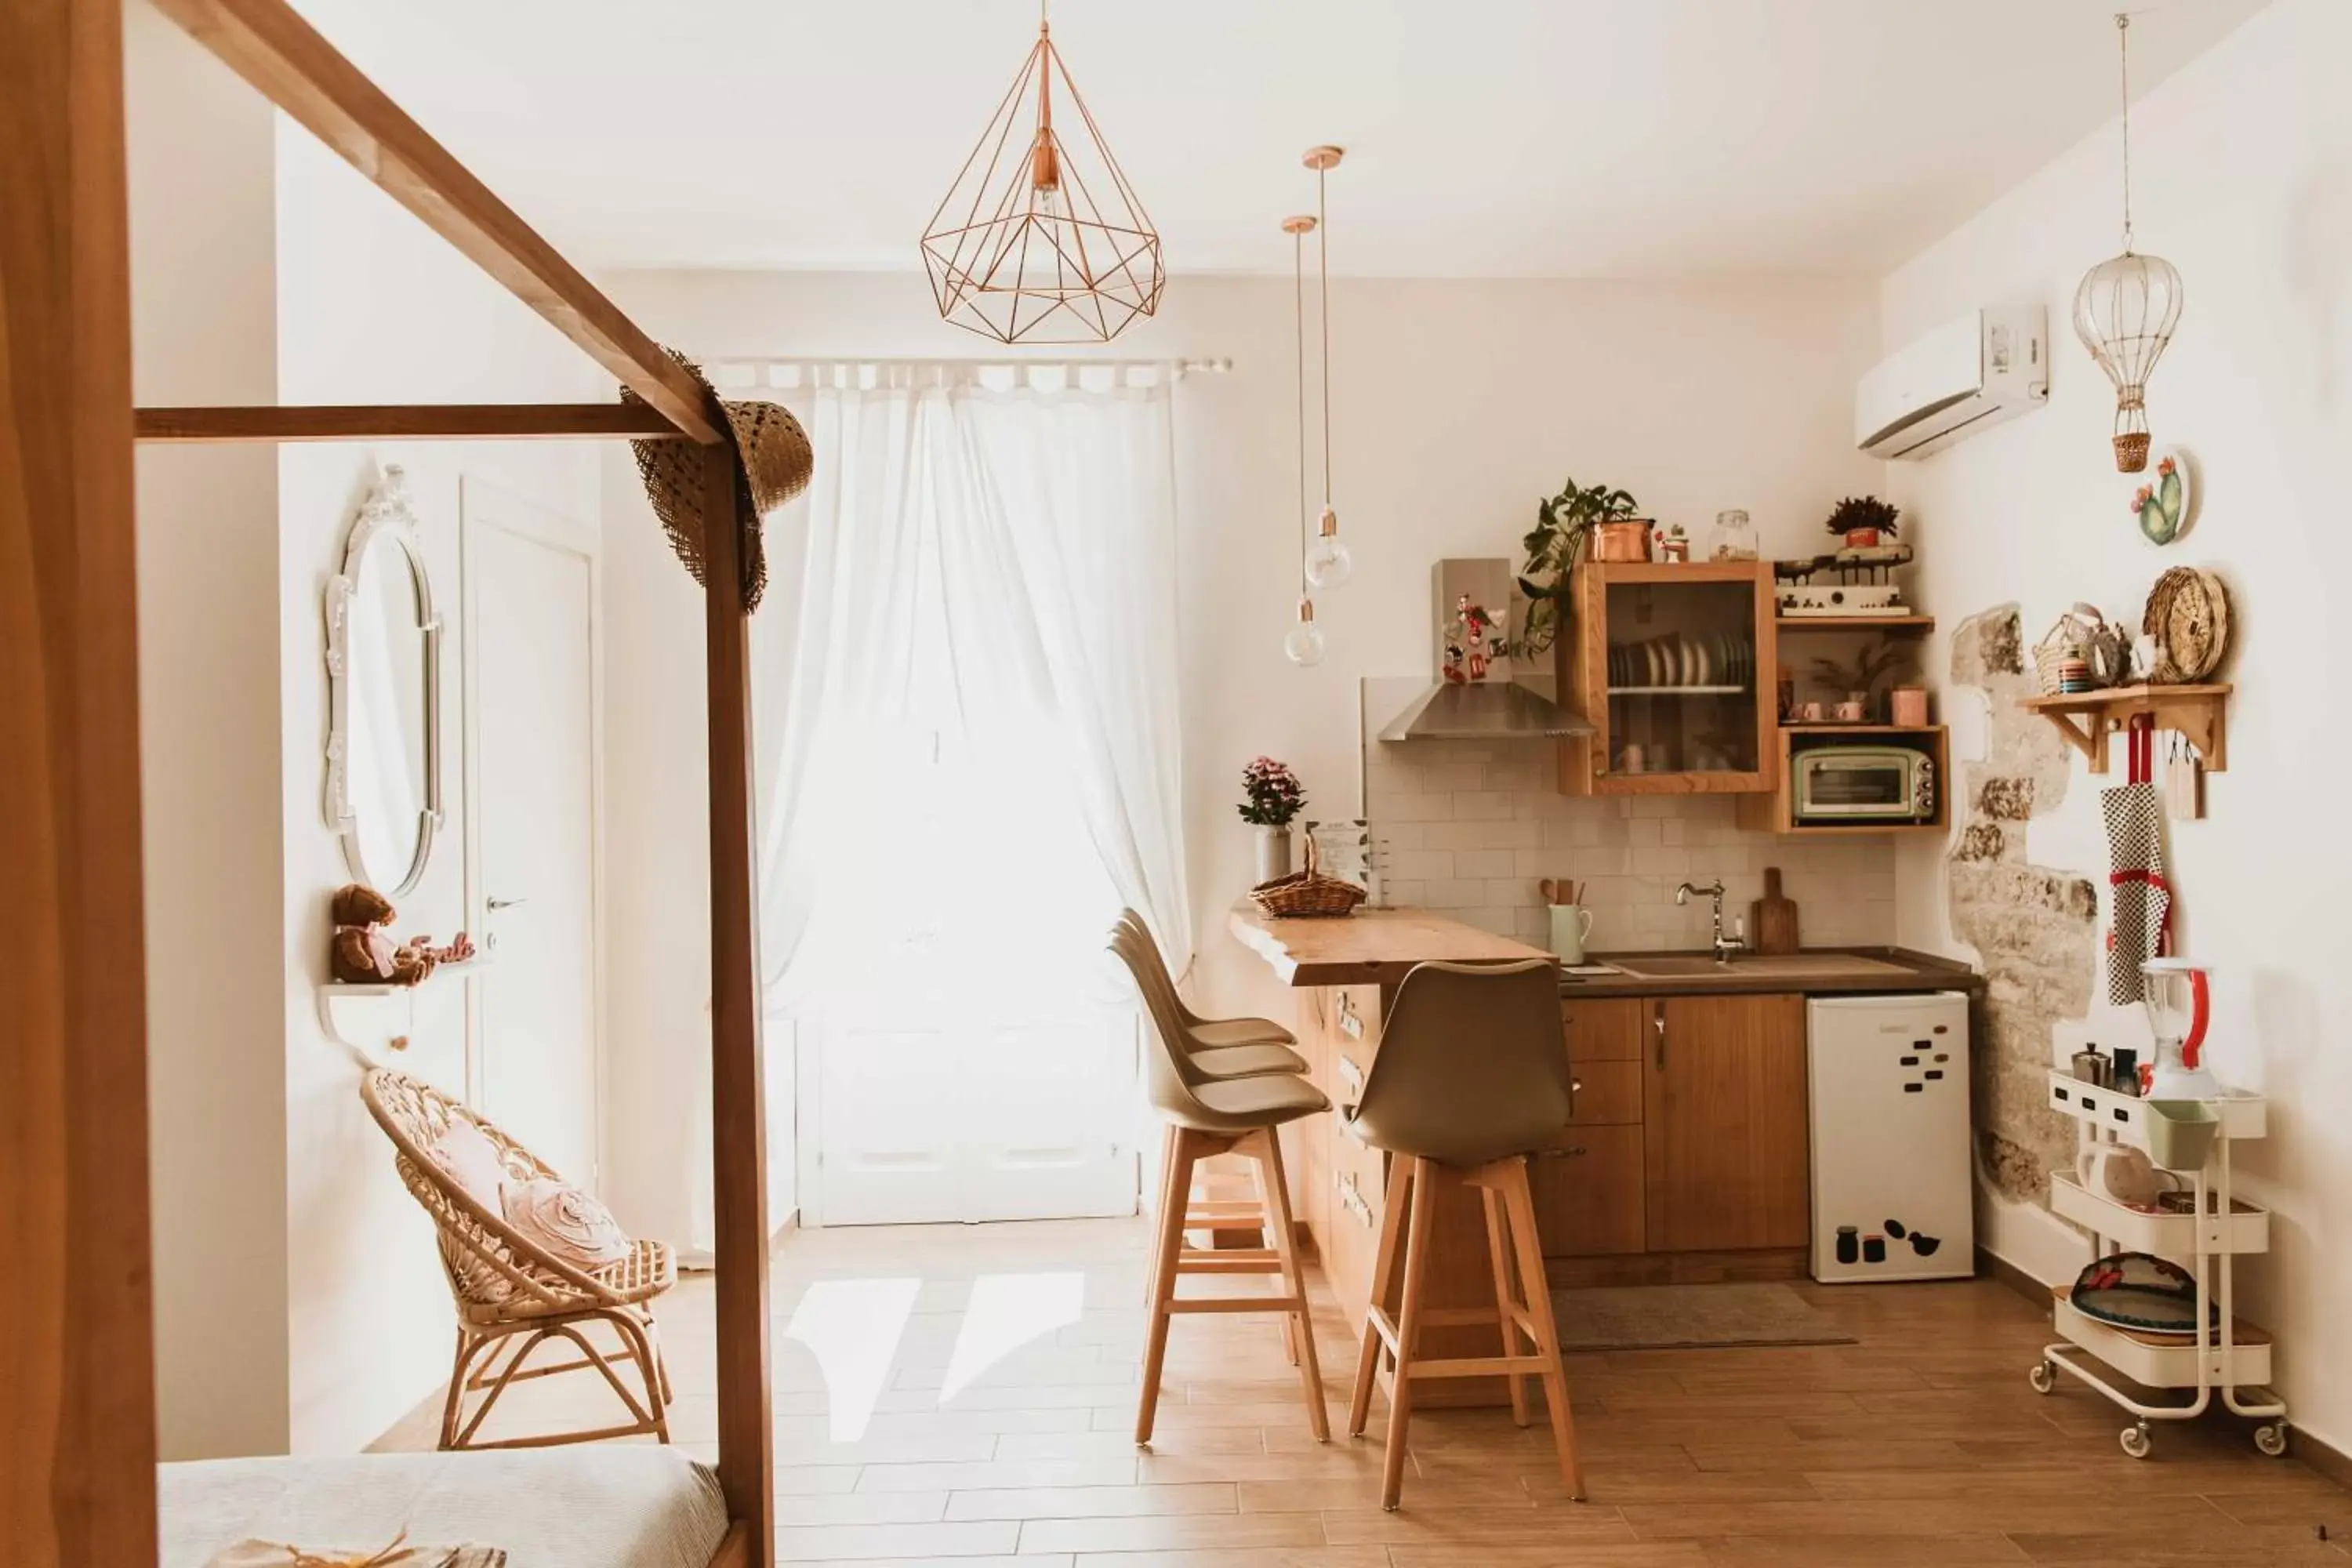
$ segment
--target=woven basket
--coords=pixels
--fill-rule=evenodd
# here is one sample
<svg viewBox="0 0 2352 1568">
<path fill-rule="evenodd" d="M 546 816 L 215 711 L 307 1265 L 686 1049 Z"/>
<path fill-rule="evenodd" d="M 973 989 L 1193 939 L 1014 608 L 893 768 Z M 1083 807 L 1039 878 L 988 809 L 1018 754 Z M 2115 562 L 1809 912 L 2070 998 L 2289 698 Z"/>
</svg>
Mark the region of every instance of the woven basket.
<svg viewBox="0 0 2352 1568">
<path fill-rule="evenodd" d="M 1365 889 L 1350 882 L 1324 875 L 1318 868 L 1318 854 L 1312 834 L 1306 836 L 1306 868 L 1300 872 L 1258 885 L 1251 889 L 1251 898 L 1266 915 L 1281 918 L 1333 918 L 1348 916 L 1369 897 Z"/>
</svg>

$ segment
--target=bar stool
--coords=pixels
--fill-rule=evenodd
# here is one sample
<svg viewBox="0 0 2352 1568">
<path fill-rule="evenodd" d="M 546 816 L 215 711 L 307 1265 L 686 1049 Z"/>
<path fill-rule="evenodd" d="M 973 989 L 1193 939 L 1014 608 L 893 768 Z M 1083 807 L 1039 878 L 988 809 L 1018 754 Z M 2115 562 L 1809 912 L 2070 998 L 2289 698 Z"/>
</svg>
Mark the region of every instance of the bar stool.
<svg viewBox="0 0 2352 1568">
<path fill-rule="evenodd" d="M 1505 1374 L 1517 1424 L 1530 1424 L 1523 1379 L 1540 1376 L 1564 1481 L 1576 1500 L 1584 1496 L 1561 1355 L 1534 1218 L 1527 1170 L 1528 1155 L 1546 1146 L 1570 1116 L 1570 1079 L 1554 963 L 1534 961 L 1496 967 L 1423 963 L 1409 972 L 1399 988 L 1348 1130 L 1392 1156 L 1349 1426 L 1350 1437 L 1362 1435 L 1383 1357 L 1393 1363 L 1382 1489 L 1383 1509 L 1399 1507 L 1414 1378 Z M 1422 1300 L 1433 1237 L 1435 1178 L 1441 1170 L 1481 1190 L 1496 1299 L 1495 1309 L 1428 1310 Z M 1416 1362 L 1419 1333 L 1424 1326 L 1487 1323 L 1501 1327 L 1501 1356 Z M 1402 1266 L 1400 1311 L 1392 1321 L 1384 1306 Z M 1511 1279 L 1514 1255 L 1524 1301 L 1515 1298 Z M 1534 1348 L 1522 1352 L 1521 1332 Z"/>
<path fill-rule="evenodd" d="M 1229 1078 L 1212 1078 L 1175 1041 L 1183 1038 L 1181 1019 L 1170 1013 L 1156 986 L 1141 985 L 1155 1027 L 1148 1065 L 1150 1097 L 1169 1128 L 1150 1300 L 1151 1317 L 1136 1427 L 1136 1443 L 1147 1445 L 1152 1434 L 1171 1321 L 1179 1313 L 1279 1312 L 1307 1400 L 1310 1426 L 1318 1441 L 1328 1441 L 1329 1430 L 1314 1344 L 1306 1287 L 1276 1131 L 1281 1124 L 1328 1110 L 1329 1101 L 1301 1076 L 1285 1071 Z M 1201 1161 L 1231 1152 L 1251 1160 L 1259 1196 L 1255 1214 L 1205 1215 L 1190 1202 L 1194 1166 Z M 1184 1273 L 1278 1275 L 1281 1291 L 1274 1295 L 1179 1297 L 1176 1283 Z M 1185 1241 L 1186 1229 L 1261 1229 L 1273 1245 L 1236 1248 L 1192 1248 Z M 1114 932 L 1113 945 L 1133 970 L 1137 963 Z"/>
</svg>

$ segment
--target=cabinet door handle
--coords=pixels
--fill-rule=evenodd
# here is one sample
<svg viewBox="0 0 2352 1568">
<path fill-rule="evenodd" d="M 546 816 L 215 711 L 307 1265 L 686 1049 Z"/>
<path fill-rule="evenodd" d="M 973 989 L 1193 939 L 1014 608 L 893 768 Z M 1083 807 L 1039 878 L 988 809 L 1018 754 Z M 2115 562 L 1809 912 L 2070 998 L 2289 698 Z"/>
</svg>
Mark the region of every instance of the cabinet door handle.
<svg viewBox="0 0 2352 1568">
<path fill-rule="evenodd" d="M 1568 1147 L 1547 1150 L 1542 1152 L 1542 1157 L 1553 1159 L 1565 1159 L 1584 1156 L 1589 1152 L 1588 1147 L 1581 1145 L 1572 1145 Z"/>
<path fill-rule="evenodd" d="M 1364 1085 L 1364 1078 L 1361 1070 L 1352 1059 L 1342 1054 L 1338 1056 L 1338 1074 L 1344 1090 L 1355 1100 L 1360 1100 Z"/>
<path fill-rule="evenodd" d="M 1662 1071 L 1665 1068 L 1667 1056 L 1666 1022 L 1662 1011 L 1654 1016 L 1654 1026 L 1656 1035 L 1656 1040 L 1654 1059 L 1656 1068 Z"/>
</svg>

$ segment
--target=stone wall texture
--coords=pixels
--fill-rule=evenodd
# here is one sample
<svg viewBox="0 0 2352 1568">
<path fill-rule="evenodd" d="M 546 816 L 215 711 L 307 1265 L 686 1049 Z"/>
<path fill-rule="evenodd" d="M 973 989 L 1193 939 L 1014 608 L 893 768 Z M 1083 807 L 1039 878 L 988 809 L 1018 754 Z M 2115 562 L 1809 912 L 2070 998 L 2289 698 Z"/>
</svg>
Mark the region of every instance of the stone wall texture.
<svg viewBox="0 0 2352 1568">
<path fill-rule="evenodd" d="M 1980 1164 L 1997 1190 L 2016 1201 L 2045 1201 L 2049 1171 L 2072 1167 L 2074 1139 L 2072 1122 L 2048 1110 L 2045 1079 L 2054 1024 L 2087 1015 L 2094 975 L 2098 908 L 2095 886 L 2082 875 L 2028 863 L 2025 824 L 2056 808 L 2069 783 L 2071 756 L 2054 727 L 2019 705 L 2032 692 L 2018 605 L 1988 609 L 1960 625 L 1953 637 L 1950 681 L 1984 689 L 1991 714 L 1985 758 L 1959 770 L 1964 827 L 1948 854 L 1948 895 L 1952 932 L 1977 949 L 1987 986 L 1975 1065 L 1975 1110 Z"/>
</svg>

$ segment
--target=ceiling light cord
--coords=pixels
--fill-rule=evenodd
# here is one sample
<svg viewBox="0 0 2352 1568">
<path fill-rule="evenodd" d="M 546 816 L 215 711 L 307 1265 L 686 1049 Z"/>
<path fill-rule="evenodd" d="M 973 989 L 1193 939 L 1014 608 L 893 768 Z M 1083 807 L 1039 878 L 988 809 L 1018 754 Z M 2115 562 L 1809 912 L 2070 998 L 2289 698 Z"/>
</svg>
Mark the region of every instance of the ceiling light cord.
<svg viewBox="0 0 2352 1568">
<path fill-rule="evenodd" d="M 1306 505 L 1307 497 L 1306 355 L 1304 316 L 1303 254 L 1304 232 L 1294 232 L 1294 314 L 1297 352 L 1297 479 L 1298 571 L 1302 597 L 1307 594 L 1307 554 L 1308 544 Z"/>
<path fill-rule="evenodd" d="M 1318 292 L 1319 296 L 1322 416 L 1323 500 L 1326 510 L 1332 507 L 1330 420 L 1330 374 L 1328 309 L 1328 226 L 1325 195 L 1327 168 L 1317 167 L 1318 181 Z"/>
<path fill-rule="evenodd" d="M 2117 12 L 2115 16 L 2119 46 L 2119 71 L 2122 104 L 2123 250 L 2127 256 L 2134 253 L 2134 233 L 2131 211 L 2130 134 L 2129 118 L 2131 102 L 2128 68 L 2128 31 L 2131 16 L 2126 12 Z"/>
</svg>

